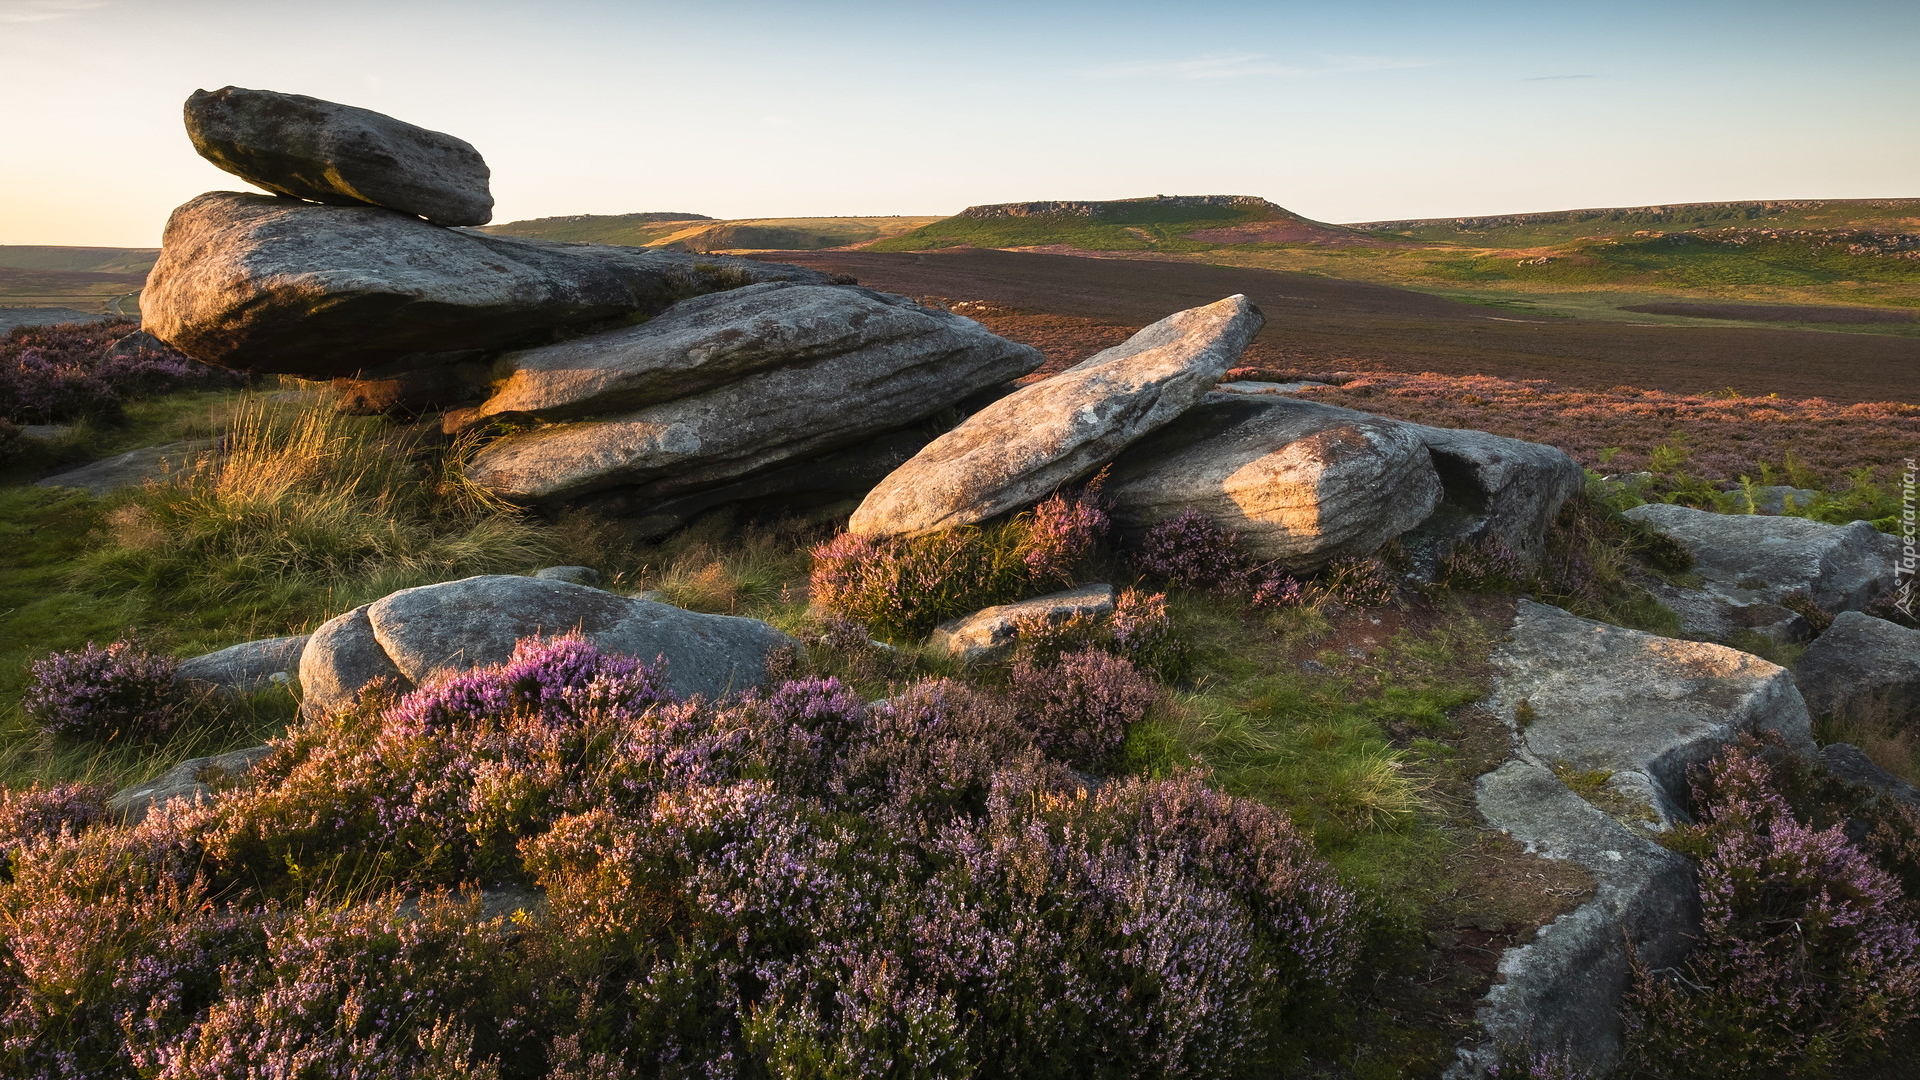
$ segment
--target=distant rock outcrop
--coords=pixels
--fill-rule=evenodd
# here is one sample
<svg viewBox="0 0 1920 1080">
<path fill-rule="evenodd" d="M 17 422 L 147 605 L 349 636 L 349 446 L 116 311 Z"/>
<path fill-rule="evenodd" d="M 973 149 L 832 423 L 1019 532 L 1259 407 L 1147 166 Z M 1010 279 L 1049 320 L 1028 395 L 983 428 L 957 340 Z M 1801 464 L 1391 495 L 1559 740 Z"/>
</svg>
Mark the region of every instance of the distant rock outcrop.
<svg viewBox="0 0 1920 1080">
<path fill-rule="evenodd" d="M 991 404 L 936 440 L 878 485 L 852 516 L 848 529 L 859 534 L 914 536 L 978 522 L 1032 502 L 1109 459 L 1128 444 L 1175 419 L 1204 397 L 1224 375 L 1265 321 L 1246 297 L 1237 295 L 1213 304 L 1179 312 L 1139 331 L 1128 341 Z"/>
<path fill-rule="evenodd" d="M 1204 207 L 1243 211 L 1251 210 L 1288 214 L 1284 209 L 1261 197 L 1239 195 L 1157 196 L 1147 198 L 1103 201 L 1059 200 L 970 206 L 955 216 L 979 219 L 1049 216 L 1091 217 L 1147 209 Z"/>
<path fill-rule="evenodd" d="M 412 125 L 380 113 L 299 95 L 229 86 L 215 91 L 197 90 L 187 100 L 184 111 L 187 130 L 197 151 L 213 164 L 277 194 L 326 203 L 379 206 L 414 215 L 444 226 L 481 226 L 491 219 L 490 171 L 480 153 L 465 140 Z"/>
</svg>

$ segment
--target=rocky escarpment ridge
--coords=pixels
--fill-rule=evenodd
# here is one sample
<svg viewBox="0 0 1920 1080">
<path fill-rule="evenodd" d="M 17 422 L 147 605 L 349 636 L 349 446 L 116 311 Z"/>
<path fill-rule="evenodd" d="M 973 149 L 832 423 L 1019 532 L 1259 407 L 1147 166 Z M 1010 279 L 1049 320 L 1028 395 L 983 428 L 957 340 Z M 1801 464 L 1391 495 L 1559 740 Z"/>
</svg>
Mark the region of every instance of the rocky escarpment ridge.
<svg viewBox="0 0 1920 1080">
<path fill-rule="evenodd" d="M 1193 208 L 1204 207 L 1231 210 L 1258 210 L 1285 214 L 1284 209 L 1261 197 L 1225 195 L 1176 196 L 1160 195 L 1146 198 L 1111 201 L 1087 201 L 1071 200 L 979 205 L 965 208 L 957 217 L 982 219 L 1050 216 L 1094 217 L 1120 210 L 1136 211 L 1143 208 Z"/>
</svg>

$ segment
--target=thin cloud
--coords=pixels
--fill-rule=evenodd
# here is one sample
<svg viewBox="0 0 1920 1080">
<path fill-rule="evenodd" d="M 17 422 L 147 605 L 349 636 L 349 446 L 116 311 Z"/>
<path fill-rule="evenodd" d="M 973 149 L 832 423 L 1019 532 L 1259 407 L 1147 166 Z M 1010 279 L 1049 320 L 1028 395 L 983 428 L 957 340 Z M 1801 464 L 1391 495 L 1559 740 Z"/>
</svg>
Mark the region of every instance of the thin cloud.
<svg viewBox="0 0 1920 1080">
<path fill-rule="evenodd" d="M 0 24 L 23 24 L 47 22 L 70 17 L 107 6 L 107 0 L 0 0 Z"/>
<path fill-rule="evenodd" d="M 1557 81 L 1591 79 L 1598 77 L 1591 74 L 1567 74 L 1524 78 L 1520 81 Z"/>
<path fill-rule="evenodd" d="M 1226 53 L 1175 59 L 1129 62 L 1082 69 L 1082 76 L 1099 79 L 1144 78 L 1168 78 L 1184 80 L 1223 80 L 1261 77 L 1308 78 L 1386 70 L 1395 70 L 1430 66 L 1431 61 L 1369 56 L 1326 56 L 1318 64 L 1300 65 L 1279 63 L 1260 53 Z"/>
</svg>

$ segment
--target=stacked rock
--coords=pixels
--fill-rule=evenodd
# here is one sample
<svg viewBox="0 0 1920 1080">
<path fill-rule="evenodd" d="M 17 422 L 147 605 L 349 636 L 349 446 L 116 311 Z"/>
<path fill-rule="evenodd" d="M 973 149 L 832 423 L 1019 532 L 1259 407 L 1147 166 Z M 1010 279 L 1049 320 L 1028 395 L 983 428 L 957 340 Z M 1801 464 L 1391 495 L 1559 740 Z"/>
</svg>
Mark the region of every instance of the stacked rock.
<svg viewBox="0 0 1920 1080">
<path fill-rule="evenodd" d="M 380 114 L 303 96 L 229 87 L 194 93 L 184 108 L 188 132 L 202 156 L 274 194 L 208 192 L 174 211 L 142 301 L 148 331 L 197 359 L 229 368 L 335 381 L 352 412 L 449 410 L 450 427 L 499 418 L 532 427 L 488 444 L 471 466 L 471 479 L 503 495 L 534 503 L 595 499 L 666 529 L 713 505 L 798 491 L 819 498 L 858 494 L 925 444 L 913 431 L 925 418 L 1040 365 L 1039 351 L 997 337 L 970 320 L 797 267 L 743 259 L 614 246 L 551 243 L 473 231 L 492 217 L 488 166 L 470 143 Z"/>
</svg>

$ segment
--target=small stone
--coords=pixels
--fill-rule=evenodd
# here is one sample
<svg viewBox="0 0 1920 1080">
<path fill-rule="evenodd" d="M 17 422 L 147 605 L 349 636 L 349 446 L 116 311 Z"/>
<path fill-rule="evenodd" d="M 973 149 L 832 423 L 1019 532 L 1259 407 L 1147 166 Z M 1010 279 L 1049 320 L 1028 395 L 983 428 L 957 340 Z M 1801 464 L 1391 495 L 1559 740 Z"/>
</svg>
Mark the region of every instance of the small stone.
<svg viewBox="0 0 1920 1080">
<path fill-rule="evenodd" d="M 536 572 L 533 576 L 538 579 L 562 581 L 590 587 L 598 587 L 602 577 L 597 569 L 585 566 L 556 566 L 544 568 Z"/>
<path fill-rule="evenodd" d="M 974 663 L 999 657 L 1012 649 L 1016 643 L 1019 623 L 1042 618 L 1057 625 L 1075 617 L 1100 618 L 1114 611 L 1114 589 L 1108 584 L 1090 584 L 1059 592 L 990 608 L 942 624 L 933 631 L 929 644 L 936 651 L 965 663 Z"/>
</svg>

